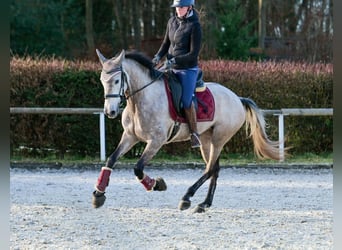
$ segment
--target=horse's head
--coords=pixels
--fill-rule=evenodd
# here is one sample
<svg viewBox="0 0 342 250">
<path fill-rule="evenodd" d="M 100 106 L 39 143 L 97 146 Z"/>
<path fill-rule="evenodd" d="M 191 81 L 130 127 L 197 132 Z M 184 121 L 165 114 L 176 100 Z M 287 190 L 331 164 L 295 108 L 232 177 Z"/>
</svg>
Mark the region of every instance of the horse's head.
<svg viewBox="0 0 342 250">
<path fill-rule="evenodd" d="M 96 48 L 96 52 L 102 65 L 102 70 L 100 79 L 104 89 L 104 96 L 105 100 L 104 105 L 104 113 L 110 118 L 115 118 L 120 112 L 120 105 L 125 96 L 124 94 L 127 88 L 127 84 L 125 82 L 125 74 L 122 68 L 122 62 L 125 57 L 125 52 L 123 49 L 119 56 L 108 59 L 103 56 Z"/>
</svg>

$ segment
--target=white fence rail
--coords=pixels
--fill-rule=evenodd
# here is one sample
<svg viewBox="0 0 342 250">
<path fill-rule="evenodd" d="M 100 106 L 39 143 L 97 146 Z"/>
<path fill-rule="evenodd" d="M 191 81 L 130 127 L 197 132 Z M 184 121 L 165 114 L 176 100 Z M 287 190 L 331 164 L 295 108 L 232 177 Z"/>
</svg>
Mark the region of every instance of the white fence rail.
<svg viewBox="0 0 342 250">
<path fill-rule="evenodd" d="M 100 133 L 100 157 L 101 161 L 105 161 L 106 157 L 105 152 L 105 117 L 102 108 L 51 108 L 29 107 L 10 107 L 10 114 L 94 114 L 99 115 Z M 290 108 L 283 108 L 285 109 L 271 110 L 262 110 L 265 115 L 273 115 L 278 116 L 278 139 L 280 143 L 279 152 L 281 160 L 279 161 L 284 161 L 284 116 L 333 116 L 333 108 Z"/>
</svg>

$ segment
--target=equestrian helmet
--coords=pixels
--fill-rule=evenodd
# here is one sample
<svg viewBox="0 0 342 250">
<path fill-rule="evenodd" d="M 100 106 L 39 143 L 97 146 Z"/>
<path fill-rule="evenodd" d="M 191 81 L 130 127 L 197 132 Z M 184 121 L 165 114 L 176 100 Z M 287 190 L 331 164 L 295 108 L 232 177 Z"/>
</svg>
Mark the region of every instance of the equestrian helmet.
<svg viewBox="0 0 342 250">
<path fill-rule="evenodd" d="M 178 7 L 193 6 L 195 5 L 195 1 L 193 0 L 174 0 L 172 5 L 170 6 L 173 7 Z"/>
</svg>

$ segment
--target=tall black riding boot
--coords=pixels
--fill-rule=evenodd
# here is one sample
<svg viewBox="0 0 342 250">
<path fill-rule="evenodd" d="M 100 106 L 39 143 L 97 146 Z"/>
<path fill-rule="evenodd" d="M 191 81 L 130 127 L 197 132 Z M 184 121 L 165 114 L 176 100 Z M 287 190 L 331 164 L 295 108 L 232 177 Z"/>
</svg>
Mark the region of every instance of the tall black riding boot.
<svg viewBox="0 0 342 250">
<path fill-rule="evenodd" d="M 190 135 L 191 145 L 192 148 L 197 148 L 201 146 L 201 141 L 200 143 L 199 135 L 197 131 L 197 119 L 196 112 L 193 102 L 190 107 L 191 108 L 185 109 L 184 108 L 185 113 L 185 117 L 188 123 L 190 131 Z"/>
</svg>

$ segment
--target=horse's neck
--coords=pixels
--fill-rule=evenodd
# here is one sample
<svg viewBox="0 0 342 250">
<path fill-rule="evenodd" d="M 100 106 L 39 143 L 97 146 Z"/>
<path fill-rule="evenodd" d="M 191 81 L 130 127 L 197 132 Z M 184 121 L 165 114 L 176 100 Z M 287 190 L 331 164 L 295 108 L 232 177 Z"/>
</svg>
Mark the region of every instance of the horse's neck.
<svg viewBox="0 0 342 250">
<path fill-rule="evenodd" d="M 156 106 L 161 105 L 163 101 L 160 97 L 164 95 L 163 91 L 165 91 L 165 86 L 163 89 L 163 82 L 162 78 L 158 79 L 151 83 L 154 79 L 150 78 L 147 73 L 139 69 L 134 69 L 134 67 L 128 65 L 126 72 L 129 76 L 129 95 L 131 95 L 128 100 L 127 105 L 131 106 L 132 110 L 140 110 L 155 109 Z"/>
<path fill-rule="evenodd" d="M 133 105 L 138 108 L 144 108 L 144 109 L 148 107 L 150 108 L 155 106 L 162 105 L 162 101 L 163 99 L 162 97 L 166 94 L 162 91 L 166 89 L 163 85 L 163 81 L 162 79 L 158 79 L 148 86 L 144 88 L 144 86 L 151 82 L 153 80 L 149 80 L 149 82 L 146 82 L 145 85 L 141 85 L 137 88 L 132 87 L 130 91 L 133 95 L 129 97 L 129 103 Z M 135 83 L 131 82 L 132 86 Z"/>
</svg>

